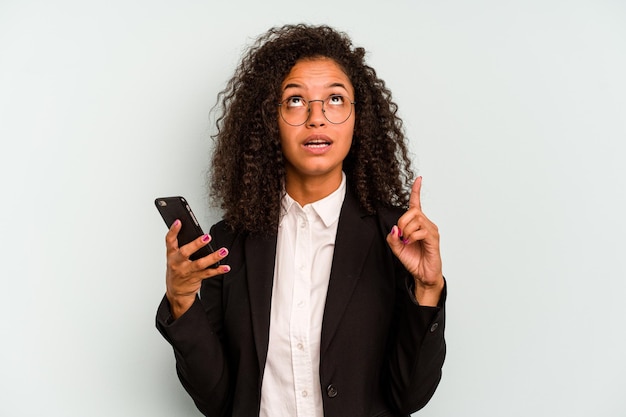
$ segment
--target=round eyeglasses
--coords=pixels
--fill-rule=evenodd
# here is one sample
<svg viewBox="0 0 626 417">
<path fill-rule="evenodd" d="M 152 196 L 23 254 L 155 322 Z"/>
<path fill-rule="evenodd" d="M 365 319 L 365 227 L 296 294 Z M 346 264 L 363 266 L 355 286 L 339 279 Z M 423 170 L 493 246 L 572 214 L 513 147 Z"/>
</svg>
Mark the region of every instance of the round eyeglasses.
<svg viewBox="0 0 626 417">
<path fill-rule="evenodd" d="M 357 103 L 342 95 L 332 95 L 324 100 L 307 100 L 299 96 L 293 96 L 286 99 L 278 104 L 281 117 L 286 123 L 292 126 L 299 126 L 305 124 L 310 115 L 310 105 L 314 102 L 322 102 L 322 112 L 327 120 L 333 124 L 341 124 L 348 120 L 352 113 L 353 105 Z"/>
</svg>

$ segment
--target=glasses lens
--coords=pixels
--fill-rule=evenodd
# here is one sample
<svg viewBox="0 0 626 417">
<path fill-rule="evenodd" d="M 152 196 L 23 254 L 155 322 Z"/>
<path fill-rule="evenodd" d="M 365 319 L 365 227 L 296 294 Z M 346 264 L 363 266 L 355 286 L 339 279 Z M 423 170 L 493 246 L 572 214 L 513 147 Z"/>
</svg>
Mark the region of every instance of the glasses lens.
<svg viewBox="0 0 626 417">
<path fill-rule="evenodd" d="M 335 124 L 339 124 L 345 122 L 351 114 L 352 104 L 348 98 L 340 95 L 332 95 L 324 101 L 324 114 L 328 121 Z"/>
<path fill-rule="evenodd" d="M 291 125 L 298 126 L 304 124 L 310 116 L 310 107 L 312 103 L 307 101 L 301 97 L 291 97 L 282 101 L 280 105 L 280 112 L 281 116 L 285 122 Z M 313 103 L 318 101 L 323 105 L 322 110 L 325 117 L 328 121 L 334 124 L 339 124 L 343 123 L 350 117 L 352 110 L 352 103 L 347 97 L 339 95 L 332 95 L 325 100 L 312 100 Z"/>
<path fill-rule="evenodd" d="M 308 108 L 309 104 L 301 97 L 291 97 L 282 101 L 280 107 L 280 112 L 283 119 L 288 124 L 296 126 L 304 124 L 308 118 L 309 111 Z"/>
</svg>

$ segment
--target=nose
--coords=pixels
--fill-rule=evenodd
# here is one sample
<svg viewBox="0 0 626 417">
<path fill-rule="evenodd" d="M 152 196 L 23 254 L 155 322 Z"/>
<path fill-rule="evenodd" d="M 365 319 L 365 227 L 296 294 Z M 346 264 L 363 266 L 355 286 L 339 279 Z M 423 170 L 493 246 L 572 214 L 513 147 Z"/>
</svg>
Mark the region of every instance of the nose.
<svg viewBox="0 0 626 417">
<path fill-rule="evenodd" d="M 326 121 L 323 111 L 323 107 L 324 101 L 322 100 L 309 100 L 309 116 L 307 120 L 307 126 L 312 127 L 320 126 L 324 126 Z"/>
</svg>

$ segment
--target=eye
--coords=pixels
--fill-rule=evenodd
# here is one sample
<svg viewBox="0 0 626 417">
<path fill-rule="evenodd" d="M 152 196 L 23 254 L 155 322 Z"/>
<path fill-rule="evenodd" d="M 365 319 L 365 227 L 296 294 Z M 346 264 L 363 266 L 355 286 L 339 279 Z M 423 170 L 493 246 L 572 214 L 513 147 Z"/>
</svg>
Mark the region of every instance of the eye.
<svg viewBox="0 0 626 417">
<path fill-rule="evenodd" d="M 342 105 L 345 103 L 345 99 L 343 96 L 339 95 L 331 95 L 327 100 L 328 104 L 331 105 Z"/>
<path fill-rule="evenodd" d="M 287 107 L 292 108 L 302 107 L 306 106 L 306 102 L 305 101 L 302 97 L 297 96 L 293 96 L 288 98 L 284 101 Z"/>
</svg>

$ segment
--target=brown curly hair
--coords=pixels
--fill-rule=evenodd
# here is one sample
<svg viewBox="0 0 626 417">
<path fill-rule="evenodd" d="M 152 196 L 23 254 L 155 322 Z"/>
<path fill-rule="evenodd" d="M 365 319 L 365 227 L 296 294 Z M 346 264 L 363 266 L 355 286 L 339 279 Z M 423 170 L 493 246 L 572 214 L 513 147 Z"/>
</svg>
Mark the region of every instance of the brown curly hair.
<svg viewBox="0 0 626 417">
<path fill-rule="evenodd" d="M 407 206 L 413 177 L 401 119 L 397 115 L 397 105 L 391 100 L 391 93 L 373 69 L 365 63 L 365 49 L 354 47 L 348 35 L 325 25 L 317 26 L 298 24 L 272 28 L 258 38 L 247 51 L 225 89 L 219 93 L 216 109 L 222 113 L 216 120 L 217 134 L 212 137 L 216 142 L 209 174 L 209 195 L 224 212 L 224 219 L 232 228 L 253 233 L 276 234 L 284 189 L 285 167 L 278 127 L 278 104 L 281 98 L 280 85 L 298 60 L 323 57 L 332 59 L 342 68 L 353 84 L 356 116 L 352 146 L 343 164 L 348 186 L 368 213 L 374 213 L 379 206 Z"/>
</svg>

